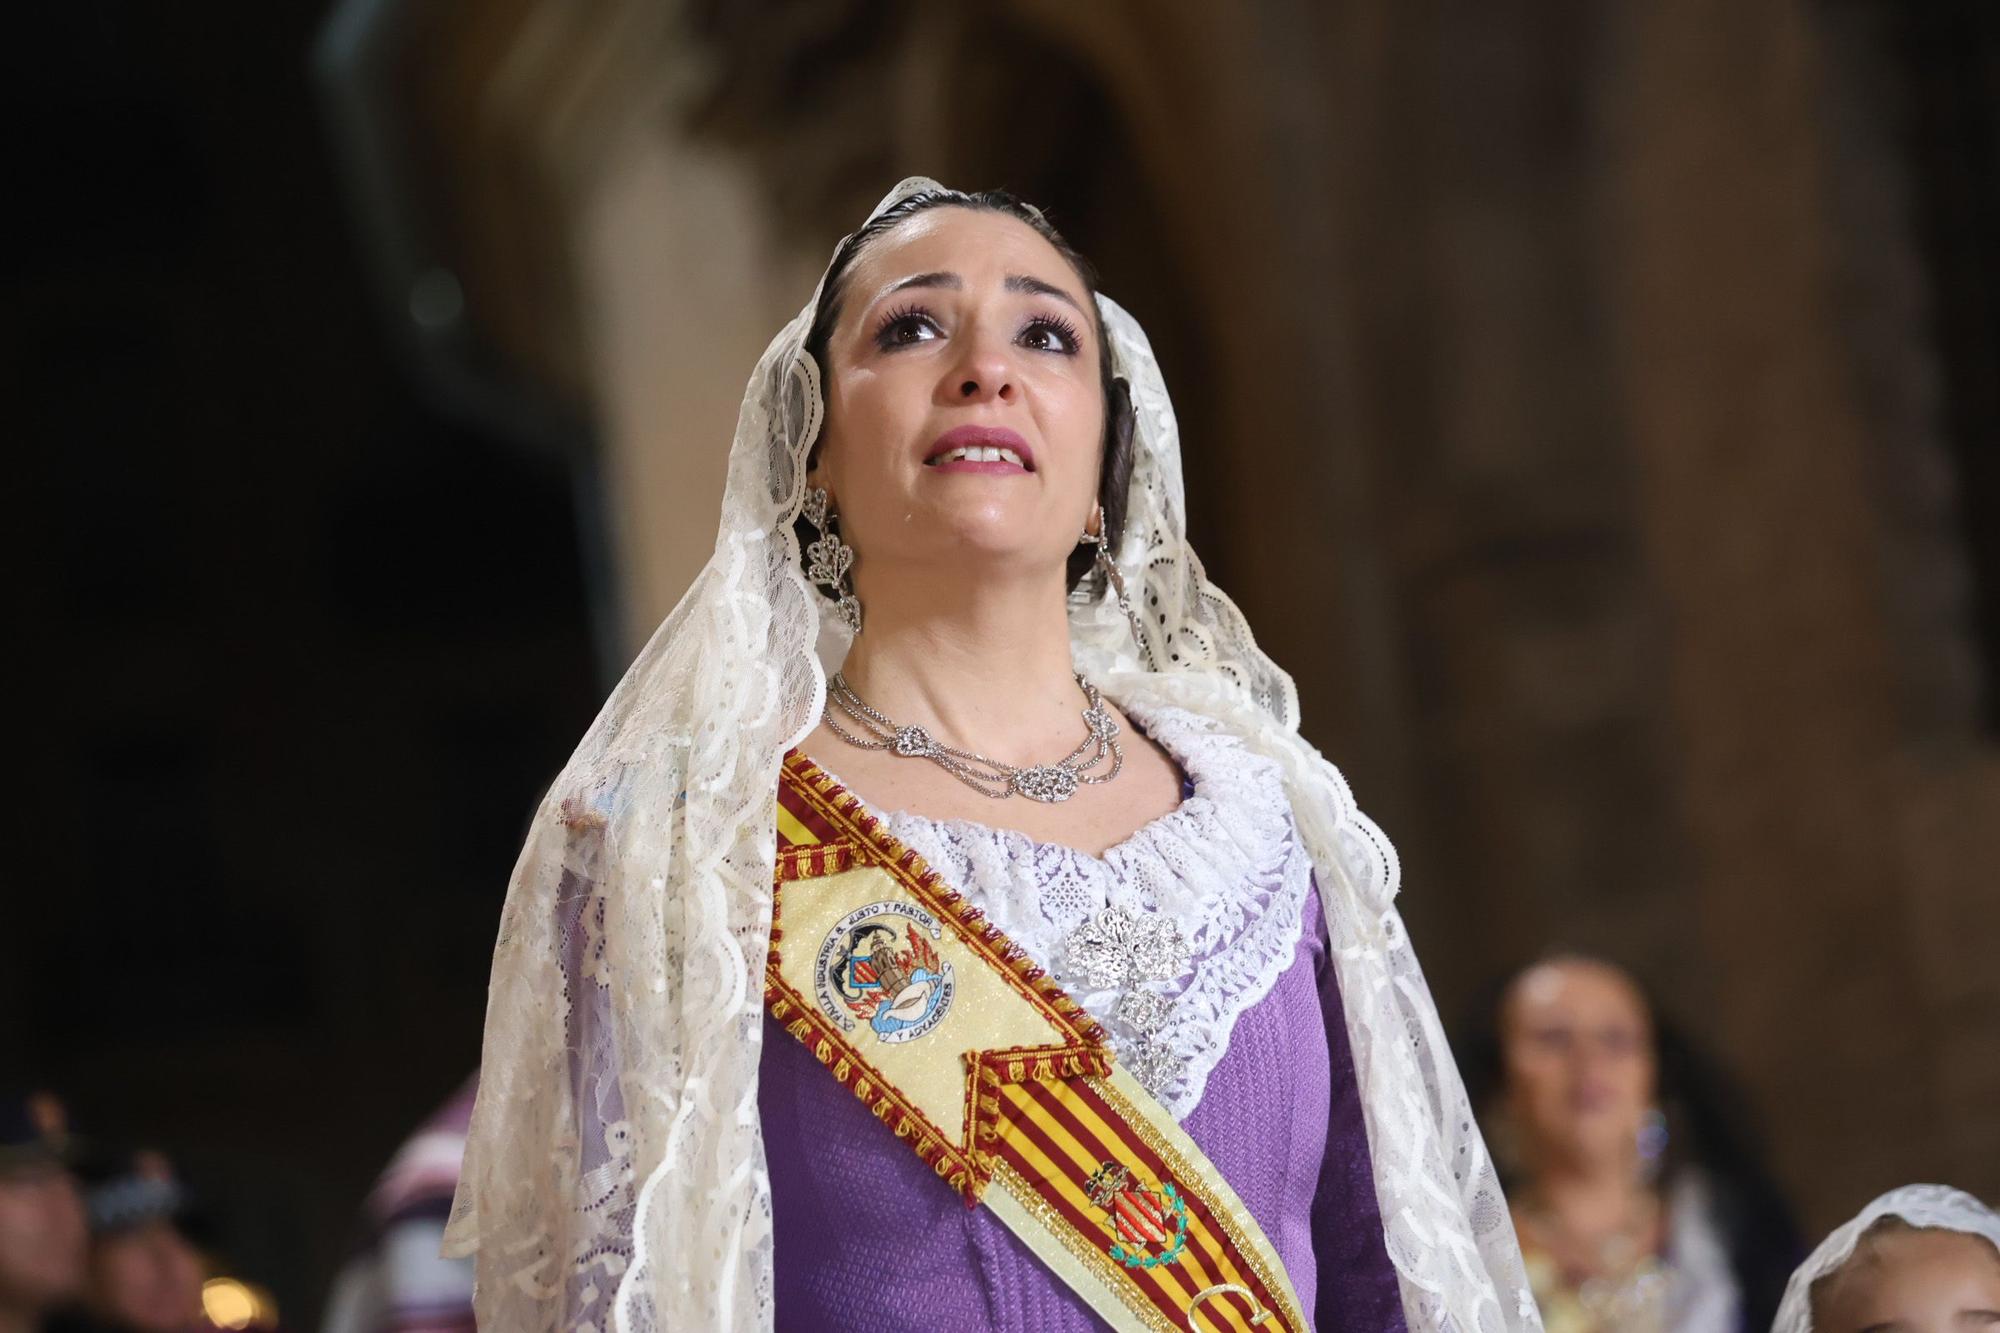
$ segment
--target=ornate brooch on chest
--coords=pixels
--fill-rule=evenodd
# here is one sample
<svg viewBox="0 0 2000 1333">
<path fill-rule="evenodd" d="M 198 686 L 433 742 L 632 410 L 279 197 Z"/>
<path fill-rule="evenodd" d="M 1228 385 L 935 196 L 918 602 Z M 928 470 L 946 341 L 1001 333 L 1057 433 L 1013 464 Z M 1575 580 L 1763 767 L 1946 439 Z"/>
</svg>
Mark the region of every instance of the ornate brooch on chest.
<svg viewBox="0 0 2000 1333">
<path fill-rule="evenodd" d="M 1119 908 L 1108 907 L 1091 916 L 1069 934 L 1064 946 L 1069 967 L 1088 987 L 1122 991 L 1113 1015 L 1137 1036 L 1119 1049 L 1118 1059 L 1138 1082 L 1157 1097 L 1183 1073 L 1186 1062 L 1167 1047 L 1160 1035 L 1174 1008 L 1174 1001 L 1148 987 L 1180 977 L 1191 966 L 1192 950 L 1176 923 L 1162 915 L 1139 919 Z"/>
</svg>

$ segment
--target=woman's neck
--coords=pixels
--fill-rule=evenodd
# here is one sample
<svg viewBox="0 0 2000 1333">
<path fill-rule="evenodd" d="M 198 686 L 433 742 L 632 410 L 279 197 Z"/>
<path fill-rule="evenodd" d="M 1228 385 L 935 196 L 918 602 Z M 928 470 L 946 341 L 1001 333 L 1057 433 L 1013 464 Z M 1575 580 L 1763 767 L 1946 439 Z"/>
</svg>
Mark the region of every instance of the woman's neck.
<svg viewBox="0 0 2000 1333">
<path fill-rule="evenodd" d="M 1650 1191 L 1630 1164 L 1618 1161 L 1551 1163 L 1538 1173 L 1533 1186 L 1535 1201 L 1567 1231 L 1578 1236 L 1603 1236 L 1631 1226 Z"/>
<path fill-rule="evenodd" d="M 865 598 L 864 627 L 843 664 L 842 675 L 860 698 L 898 723 L 922 725 L 942 742 L 1011 762 L 1045 756 L 1052 741 L 1073 744 L 1083 697 L 1074 680 L 1065 597 L 1060 580 L 985 580 L 972 587 L 872 589 Z"/>
</svg>

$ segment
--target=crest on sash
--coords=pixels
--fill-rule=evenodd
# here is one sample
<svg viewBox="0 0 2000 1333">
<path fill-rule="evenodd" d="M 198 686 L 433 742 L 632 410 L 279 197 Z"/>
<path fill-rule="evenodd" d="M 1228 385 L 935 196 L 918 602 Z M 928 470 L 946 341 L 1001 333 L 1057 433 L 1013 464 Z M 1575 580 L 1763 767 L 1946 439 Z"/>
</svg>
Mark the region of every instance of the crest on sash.
<svg viewBox="0 0 2000 1333">
<path fill-rule="evenodd" d="M 823 1011 L 848 1033 L 864 1022 L 880 1041 L 894 1044 L 916 1040 L 934 1029 L 947 1013 L 957 989 L 951 965 L 940 961 L 937 945 L 942 925 L 923 908 L 901 901 L 881 901 L 862 906 L 844 916 L 824 938 L 816 962 L 816 997 Z"/>
<path fill-rule="evenodd" d="M 1185 1247 L 1187 1234 L 1186 1206 L 1172 1182 L 1164 1180 L 1159 1191 L 1143 1187 L 1124 1164 L 1106 1161 L 1090 1176 L 1085 1189 L 1094 1204 L 1109 1215 L 1106 1224 L 1116 1239 L 1109 1251 L 1112 1258 L 1129 1268 L 1151 1268 L 1175 1260 Z"/>
</svg>

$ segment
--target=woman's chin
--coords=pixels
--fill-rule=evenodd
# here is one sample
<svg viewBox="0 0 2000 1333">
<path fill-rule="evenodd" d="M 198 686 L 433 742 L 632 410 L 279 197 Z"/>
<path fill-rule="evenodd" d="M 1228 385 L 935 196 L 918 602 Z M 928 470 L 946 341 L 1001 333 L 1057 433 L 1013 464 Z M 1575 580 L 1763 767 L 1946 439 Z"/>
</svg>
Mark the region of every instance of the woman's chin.
<svg viewBox="0 0 2000 1333">
<path fill-rule="evenodd" d="M 1040 510 L 1030 513 L 1024 506 L 982 505 L 940 514 L 938 539 L 928 559 L 986 569 L 995 573 L 1017 574 L 1024 569 L 1061 566 L 1071 547 L 1057 547 L 1049 538 L 1049 520 Z"/>
<path fill-rule="evenodd" d="M 1045 545 L 1030 547 L 1022 545 L 1016 534 L 988 533 L 968 536 L 958 544 L 953 562 L 968 573 L 982 577 L 1016 579 L 1042 574 L 1059 575 L 1066 556 L 1053 556 Z"/>
<path fill-rule="evenodd" d="M 1594 1174 L 1614 1170 L 1622 1170 L 1629 1165 L 1633 1152 L 1633 1138 L 1615 1138 L 1596 1131 L 1595 1126 L 1577 1130 L 1567 1137 L 1555 1155 L 1569 1162 L 1572 1167 Z"/>
</svg>

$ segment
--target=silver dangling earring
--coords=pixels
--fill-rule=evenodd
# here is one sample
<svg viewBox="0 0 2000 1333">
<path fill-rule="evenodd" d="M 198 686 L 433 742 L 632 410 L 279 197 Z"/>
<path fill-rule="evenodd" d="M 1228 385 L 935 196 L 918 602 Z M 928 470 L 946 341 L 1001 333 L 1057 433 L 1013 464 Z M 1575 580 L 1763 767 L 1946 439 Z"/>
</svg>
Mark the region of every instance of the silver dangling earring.
<svg viewBox="0 0 2000 1333">
<path fill-rule="evenodd" d="M 1140 654 L 1148 671 L 1158 671 L 1157 666 L 1141 620 L 1131 604 L 1123 577 L 1112 557 L 1109 543 L 1103 532 L 1104 523 L 1101 508 L 1097 512 L 1098 532 L 1084 531 L 1081 541 L 1095 546 L 1095 564 L 1104 576 L 1131 628 Z"/>
<path fill-rule="evenodd" d="M 1665 1164 L 1664 1158 L 1670 1139 L 1668 1120 L 1662 1110 L 1657 1105 L 1648 1108 L 1643 1117 L 1637 1139 L 1640 1182 L 1649 1187 L 1657 1183 Z"/>
<path fill-rule="evenodd" d="M 807 488 L 802 505 L 803 516 L 821 534 L 805 547 L 808 561 L 807 577 L 833 601 L 840 616 L 853 633 L 861 630 L 861 607 L 852 590 L 849 574 L 854 560 L 854 549 L 843 542 L 838 534 L 828 492 L 822 488 Z"/>
</svg>

